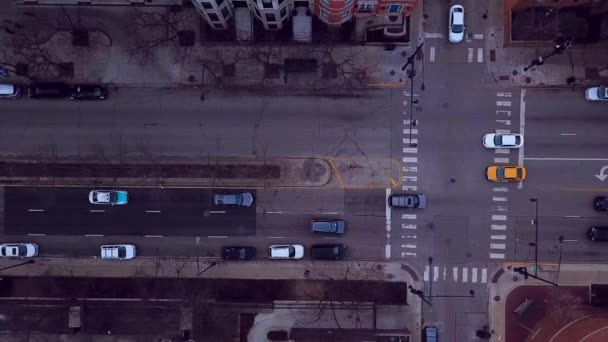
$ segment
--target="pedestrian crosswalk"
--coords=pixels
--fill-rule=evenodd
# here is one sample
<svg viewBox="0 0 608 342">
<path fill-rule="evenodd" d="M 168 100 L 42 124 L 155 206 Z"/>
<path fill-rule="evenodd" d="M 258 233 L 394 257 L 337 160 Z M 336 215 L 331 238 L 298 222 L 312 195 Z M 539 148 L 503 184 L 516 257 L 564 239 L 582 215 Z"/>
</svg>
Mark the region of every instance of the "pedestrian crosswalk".
<svg viewBox="0 0 608 342">
<path fill-rule="evenodd" d="M 425 266 L 423 277 L 424 282 L 432 281 L 435 282 L 441 281 L 459 283 L 479 283 L 483 284 L 487 283 L 488 273 L 488 268 L 463 266 Z"/>
<path fill-rule="evenodd" d="M 446 39 L 445 35 L 441 33 L 425 32 L 424 36 L 426 40 L 429 40 L 428 47 L 428 61 L 432 63 L 440 61 L 446 57 L 439 55 L 444 52 L 447 50 L 440 48 L 441 42 L 435 44 L 440 46 L 432 45 L 435 39 L 440 40 L 444 40 Z M 466 59 L 468 63 L 483 63 L 485 58 L 484 47 L 466 47 Z M 466 34 L 466 45 L 479 45 L 479 43 L 475 43 L 475 41 L 484 41 L 485 35 L 481 33 Z M 457 52 L 461 54 L 464 49 Z"/>
</svg>

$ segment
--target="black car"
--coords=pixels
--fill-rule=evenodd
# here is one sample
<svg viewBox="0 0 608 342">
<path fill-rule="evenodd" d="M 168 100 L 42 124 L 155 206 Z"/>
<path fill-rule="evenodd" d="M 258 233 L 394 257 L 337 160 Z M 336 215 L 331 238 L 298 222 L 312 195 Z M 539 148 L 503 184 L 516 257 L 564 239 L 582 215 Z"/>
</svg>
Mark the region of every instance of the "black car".
<svg viewBox="0 0 608 342">
<path fill-rule="evenodd" d="M 314 219 L 313 218 L 310 225 L 311 231 L 317 233 L 325 233 L 341 235 L 345 233 L 345 222 L 341 220 Z"/>
<path fill-rule="evenodd" d="M 395 194 L 388 197 L 388 205 L 393 208 L 406 208 L 417 209 L 415 208 L 421 209 L 426 208 L 427 204 L 427 199 L 426 195 L 422 194 Z"/>
<path fill-rule="evenodd" d="M 106 99 L 107 95 L 107 91 L 106 87 L 99 85 L 76 85 L 71 87 L 69 91 L 70 99 L 75 100 L 101 100 Z"/>
<path fill-rule="evenodd" d="M 608 227 L 594 226 L 595 227 L 591 227 L 588 231 L 588 237 L 591 241 L 595 242 L 599 242 L 608 241 Z"/>
<path fill-rule="evenodd" d="M 608 211 L 608 196 L 599 196 L 594 199 L 594 204 L 595 210 L 600 211 Z"/>
<path fill-rule="evenodd" d="M 240 247 L 232 246 L 230 247 L 223 247 L 222 252 L 222 258 L 226 260 L 251 260 L 255 259 L 256 255 L 256 248 L 252 247 Z"/>
<path fill-rule="evenodd" d="M 319 244 L 317 245 L 313 245 L 311 249 L 311 255 L 312 259 L 317 260 L 344 260 L 348 255 L 348 249 L 346 245 L 340 244 Z"/>
<path fill-rule="evenodd" d="M 63 83 L 35 83 L 28 85 L 28 96 L 31 98 L 65 98 L 67 95 L 68 86 Z"/>
</svg>

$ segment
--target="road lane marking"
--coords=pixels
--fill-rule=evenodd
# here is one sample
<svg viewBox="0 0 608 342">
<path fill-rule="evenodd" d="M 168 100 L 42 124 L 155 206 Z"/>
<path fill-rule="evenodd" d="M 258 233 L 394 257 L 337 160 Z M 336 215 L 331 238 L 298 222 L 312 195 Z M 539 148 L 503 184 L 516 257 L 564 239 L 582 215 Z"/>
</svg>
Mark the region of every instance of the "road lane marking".
<svg viewBox="0 0 608 342">
<path fill-rule="evenodd" d="M 26 235 L 30 236 L 46 236 L 46 234 L 38 233 L 30 233 Z"/>
<path fill-rule="evenodd" d="M 497 92 L 497 96 L 500 97 L 512 97 L 512 93 L 510 92 Z"/>
<path fill-rule="evenodd" d="M 506 230 L 506 225 L 504 225 L 492 224 L 491 226 L 491 230 Z"/>
<path fill-rule="evenodd" d="M 209 238 L 226 238 L 229 236 L 206 236 Z"/>
<path fill-rule="evenodd" d="M 407 190 L 413 191 L 417 191 L 417 185 L 403 185 L 402 188 L 403 191 L 409 191 Z"/>
<path fill-rule="evenodd" d="M 276 236 L 270 236 L 266 238 L 270 239 L 283 239 L 286 237 Z"/>
<path fill-rule="evenodd" d="M 414 240 L 418 237 L 415 235 L 401 235 L 401 238 L 406 239 L 414 239 Z"/>
<path fill-rule="evenodd" d="M 403 148 L 403 153 L 410 153 L 414 154 L 418 152 L 418 151 L 417 147 L 412 147 L 408 148 Z M 404 138 L 404 144 L 405 142 L 406 138 L 405 140 Z M 412 139 L 415 140 L 417 139 Z"/>
<path fill-rule="evenodd" d="M 508 134 L 512 131 L 505 129 L 496 129 L 496 134 Z"/>
<path fill-rule="evenodd" d="M 521 89 L 520 98 L 520 129 L 519 134 L 524 135 L 525 129 L 525 116 L 526 102 L 525 98 L 526 94 L 526 89 Z M 524 160 L 524 145 L 518 150 L 518 165 L 523 166 Z M 518 189 L 523 189 L 523 182 L 518 182 Z"/>
<path fill-rule="evenodd" d="M 434 46 L 431 46 L 430 49 L 430 62 L 435 62 L 436 50 Z"/>
<path fill-rule="evenodd" d="M 478 273 L 478 272 L 477 268 L 472 268 L 472 281 L 473 283 L 477 283 Z"/>
<path fill-rule="evenodd" d="M 495 150 L 495 154 L 509 154 L 510 152 L 510 150 L 506 148 L 496 148 Z"/>
<path fill-rule="evenodd" d="M 510 107 L 512 104 L 512 102 L 510 101 L 496 101 L 496 106 L 501 107 Z"/>
<path fill-rule="evenodd" d="M 468 282 L 468 269 L 467 267 L 463 267 L 462 272 L 462 280 L 464 283 Z"/>
<path fill-rule="evenodd" d="M 327 215 L 336 215 L 340 213 L 336 211 L 331 211 L 333 212 L 323 212 L 320 214 Z"/>
<path fill-rule="evenodd" d="M 417 172 L 417 166 L 403 166 L 402 169 L 402 171 L 407 172 Z"/>
<path fill-rule="evenodd" d="M 511 124 L 511 120 L 507 120 L 497 119 L 496 121 L 497 123 L 501 123 L 505 125 L 510 126 Z"/>
<path fill-rule="evenodd" d="M 509 200 L 507 199 L 509 198 L 505 197 L 494 196 L 493 199 L 493 201 L 498 202 L 505 202 Z"/>
<path fill-rule="evenodd" d="M 429 266 L 425 266 L 424 275 L 423 277 L 424 281 L 428 281 L 429 279 Z"/>
<path fill-rule="evenodd" d="M 417 214 L 402 214 L 402 219 L 404 220 L 408 219 L 411 220 L 415 220 L 417 216 L 415 215 Z"/>
<path fill-rule="evenodd" d="M 147 210 L 144 212 L 149 213 L 161 213 L 161 211 L 159 210 Z M 209 212 L 212 213 L 214 212 Z"/>
<path fill-rule="evenodd" d="M 403 176 L 402 179 L 403 181 L 407 181 L 416 182 L 417 180 L 417 176 Z"/>
<path fill-rule="evenodd" d="M 511 111 L 509 110 L 496 110 L 496 114 L 499 115 L 504 115 L 511 116 Z"/>
<path fill-rule="evenodd" d="M 101 209 L 94 209 L 90 210 L 90 212 L 94 213 L 98 212 L 97 213 L 101 212 L 105 212 L 105 210 Z"/>
<path fill-rule="evenodd" d="M 562 133 L 559 135 L 564 136 L 575 136 L 578 134 L 574 133 Z"/>
<path fill-rule="evenodd" d="M 507 211 L 507 207 L 505 206 L 492 206 L 492 211 L 502 212 L 506 212 Z"/>
<path fill-rule="evenodd" d="M 508 187 L 494 187 L 493 190 L 495 192 L 508 192 Z"/>
<path fill-rule="evenodd" d="M 281 214 L 284 212 L 282 211 L 266 211 L 267 214 Z"/>
<path fill-rule="evenodd" d="M 505 215 L 492 215 L 492 220 L 495 221 L 505 221 L 507 218 L 507 216 Z"/>
<path fill-rule="evenodd" d="M 574 215 L 568 215 L 563 217 L 567 218 L 579 218 L 582 216 Z"/>
<path fill-rule="evenodd" d="M 434 266 L 433 269 L 433 281 L 436 282 L 438 278 L 439 274 L 439 268 L 438 266 Z"/>
<path fill-rule="evenodd" d="M 411 128 L 413 129 L 407 128 L 406 127 L 403 131 L 403 134 L 410 134 L 410 132 L 411 130 L 411 134 L 415 135 L 418 134 L 418 129 L 416 128 Z M 406 124 L 409 125 L 409 124 L 410 123 Z"/>
<path fill-rule="evenodd" d="M 505 258 L 505 254 L 501 253 L 490 253 L 489 255 L 491 259 L 503 259 Z"/>
<path fill-rule="evenodd" d="M 44 209 L 30 209 L 27 211 L 32 212 L 44 212 Z"/>
<path fill-rule="evenodd" d="M 414 252 L 401 252 L 401 257 L 403 258 L 407 256 L 417 257 L 415 256 L 418 255 Z"/>
<path fill-rule="evenodd" d="M 403 157 L 402 159 L 404 163 L 417 163 L 418 159 L 417 157 Z"/>
<path fill-rule="evenodd" d="M 478 48 L 477 53 L 477 61 L 478 63 L 482 63 L 483 61 L 483 48 Z"/>
<path fill-rule="evenodd" d="M 402 244 L 401 247 L 404 248 L 409 248 L 416 249 L 416 245 L 414 244 Z"/>
<path fill-rule="evenodd" d="M 491 239 L 494 240 L 506 240 L 506 235 L 491 235 Z"/>
<path fill-rule="evenodd" d="M 547 161 L 608 161 L 608 158 L 553 158 L 549 157 L 545 158 L 541 157 L 527 157 L 523 159 L 526 160 Z"/>
<path fill-rule="evenodd" d="M 481 281 L 482 283 L 486 283 L 487 281 L 487 270 L 486 268 L 482 268 L 481 277 Z"/>
<path fill-rule="evenodd" d="M 474 48 L 468 48 L 468 53 L 467 60 L 469 63 L 473 62 L 474 50 Z"/>
<path fill-rule="evenodd" d="M 443 267 L 443 280 L 446 280 L 446 277 L 447 267 Z"/>
<path fill-rule="evenodd" d="M 506 244 L 491 243 L 490 246 L 491 249 L 504 249 L 502 250 L 506 249 Z"/>
<path fill-rule="evenodd" d="M 150 238 L 161 238 L 164 236 L 162 235 L 145 235 L 145 237 Z"/>
<path fill-rule="evenodd" d="M 225 211 L 209 211 L 210 214 L 224 214 L 227 212 Z"/>
<path fill-rule="evenodd" d="M 453 267 L 453 278 L 454 282 L 458 282 L 458 267 Z"/>
<path fill-rule="evenodd" d="M 102 237 L 105 235 L 101 234 L 86 234 L 85 237 Z"/>
<path fill-rule="evenodd" d="M 385 188 L 385 218 L 387 242 L 385 248 L 385 257 L 386 259 L 390 259 L 391 255 L 391 234 L 390 236 L 392 221 L 392 211 L 389 205 L 388 204 L 388 200 L 391 194 L 391 188 Z"/>
<path fill-rule="evenodd" d="M 509 158 L 499 157 L 501 158 L 498 157 L 494 158 L 494 162 L 497 163 L 503 163 L 508 164 L 509 162 Z"/>
<path fill-rule="evenodd" d="M 402 229 L 417 229 L 417 225 L 415 224 L 402 224 Z"/>
</svg>

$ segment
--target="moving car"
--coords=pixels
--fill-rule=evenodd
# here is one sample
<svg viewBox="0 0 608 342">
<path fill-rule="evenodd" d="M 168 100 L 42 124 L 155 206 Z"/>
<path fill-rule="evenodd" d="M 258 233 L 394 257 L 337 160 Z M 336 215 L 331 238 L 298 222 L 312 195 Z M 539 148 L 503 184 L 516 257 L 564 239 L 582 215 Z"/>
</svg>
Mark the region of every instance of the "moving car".
<svg viewBox="0 0 608 342">
<path fill-rule="evenodd" d="M 608 227 L 604 227 L 594 226 L 589 229 L 588 234 L 589 239 L 594 242 L 607 241 L 608 241 Z"/>
<path fill-rule="evenodd" d="M 597 87 L 593 87 L 586 89 L 585 94 L 585 96 L 586 100 L 591 101 L 608 101 L 608 87 L 604 86 L 601 86 Z"/>
<path fill-rule="evenodd" d="M 297 244 L 290 245 L 273 245 L 269 246 L 269 259 L 299 259 L 303 258 L 304 254 L 304 246 Z"/>
<path fill-rule="evenodd" d="M 594 206 L 595 210 L 600 211 L 608 211 L 608 196 L 599 196 L 594 199 Z"/>
<path fill-rule="evenodd" d="M 38 245 L 35 243 L 8 243 L 0 245 L 0 257 L 35 257 L 38 253 Z"/>
<path fill-rule="evenodd" d="M 313 219 L 310 225 L 311 231 L 317 233 L 327 233 L 340 235 L 344 234 L 345 230 L 345 222 L 341 220 L 317 219 Z"/>
<path fill-rule="evenodd" d="M 523 181 L 526 177 L 526 169 L 522 166 L 489 166 L 486 170 L 486 176 L 488 180 L 493 181 L 499 182 L 514 181 Z"/>
<path fill-rule="evenodd" d="M 230 247 L 222 247 L 222 258 L 226 260 L 251 260 L 255 259 L 256 253 L 256 248 L 252 247 L 239 247 L 234 246 Z"/>
<path fill-rule="evenodd" d="M 119 205 L 123 205 L 127 204 L 128 200 L 128 195 L 127 191 L 113 190 L 94 190 L 89 193 L 89 200 L 91 204 L 98 204 Z"/>
<path fill-rule="evenodd" d="M 311 251 L 311 255 L 312 259 L 317 260 L 343 260 L 347 257 L 348 253 L 348 249 L 346 245 L 340 244 L 318 244 L 312 246 Z"/>
<path fill-rule="evenodd" d="M 107 95 L 107 90 L 104 86 L 98 85 L 76 85 L 71 87 L 69 91 L 70 99 L 75 100 L 101 100 L 106 99 Z"/>
<path fill-rule="evenodd" d="M 101 259 L 120 260 L 133 259 L 136 255 L 136 249 L 135 245 L 129 244 L 119 244 L 115 245 L 103 245 L 100 247 L 101 253 Z"/>
<path fill-rule="evenodd" d="M 422 209 L 426 208 L 427 204 L 427 199 L 426 195 L 422 194 L 395 194 L 389 196 L 388 201 L 388 205 L 392 208 L 403 208 L 418 209 Z"/>
<path fill-rule="evenodd" d="M 20 95 L 20 87 L 14 84 L 0 84 L 0 99 L 15 99 L 19 97 Z"/>
<path fill-rule="evenodd" d="M 67 85 L 63 83 L 33 83 L 28 86 L 28 96 L 31 98 L 65 98 L 67 95 Z"/>
<path fill-rule="evenodd" d="M 250 207 L 253 203 L 253 197 L 251 193 L 240 193 L 238 194 L 218 194 L 214 196 L 214 204 L 220 206 L 229 206 L 246 207 Z"/>
<path fill-rule="evenodd" d="M 519 134 L 500 134 L 490 133 L 483 136 L 483 143 L 484 147 L 489 148 L 518 148 L 522 147 L 524 142 L 523 135 Z"/>
<path fill-rule="evenodd" d="M 465 26 L 464 25 L 464 10 L 463 6 L 459 5 L 452 5 L 449 11 L 449 33 L 448 38 L 450 42 L 454 43 L 458 43 L 462 41 L 464 37 Z"/>
</svg>

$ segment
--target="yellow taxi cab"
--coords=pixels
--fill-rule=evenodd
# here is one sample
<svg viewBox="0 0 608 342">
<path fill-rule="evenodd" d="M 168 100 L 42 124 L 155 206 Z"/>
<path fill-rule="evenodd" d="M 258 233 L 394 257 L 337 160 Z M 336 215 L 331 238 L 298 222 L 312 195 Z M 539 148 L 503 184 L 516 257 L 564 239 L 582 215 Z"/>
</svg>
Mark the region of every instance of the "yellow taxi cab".
<svg viewBox="0 0 608 342">
<path fill-rule="evenodd" d="M 526 171 L 525 167 L 521 166 L 495 166 L 488 166 L 486 170 L 486 175 L 488 180 L 497 182 L 516 181 L 523 181 L 526 177 Z"/>
</svg>

